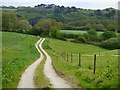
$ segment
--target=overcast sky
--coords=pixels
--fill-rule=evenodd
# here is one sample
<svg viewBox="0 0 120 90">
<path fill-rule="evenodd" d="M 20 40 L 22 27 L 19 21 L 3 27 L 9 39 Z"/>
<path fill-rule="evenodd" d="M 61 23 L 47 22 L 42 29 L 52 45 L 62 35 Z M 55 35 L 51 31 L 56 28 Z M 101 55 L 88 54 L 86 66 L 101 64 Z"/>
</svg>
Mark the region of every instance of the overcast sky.
<svg viewBox="0 0 120 90">
<path fill-rule="evenodd" d="M 11 6 L 30 6 L 34 7 L 34 6 L 42 3 L 43 4 L 54 4 L 62 6 L 62 5 L 65 6 L 70 6 L 68 7 L 74 6 L 79 8 L 90 9 L 102 9 L 111 7 L 116 8 L 118 8 L 118 4 L 119 0 L 0 0 L 1 5 L 9 6 L 13 5 Z"/>
</svg>

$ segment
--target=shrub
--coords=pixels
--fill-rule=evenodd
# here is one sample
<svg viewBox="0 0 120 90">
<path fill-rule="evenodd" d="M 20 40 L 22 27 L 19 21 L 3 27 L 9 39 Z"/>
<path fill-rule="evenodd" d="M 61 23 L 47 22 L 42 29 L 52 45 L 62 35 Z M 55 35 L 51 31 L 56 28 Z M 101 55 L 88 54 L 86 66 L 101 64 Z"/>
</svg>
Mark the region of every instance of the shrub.
<svg viewBox="0 0 120 90">
<path fill-rule="evenodd" d="M 45 31 L 36 25 L 31 28 L 33 29 L 29 31 L 29 34 L 36 35 L 40 35 Z"/>
<path fill-rule="evenodd" d="M 97 36 L 97 32 L 93 29 L 89 30 L 88 29 L 87 33 L 92 36 Z"/>
<path fill-rule="evenodd" d="M 67 38 L 71 38 L 74 39 L 78 37 L 80 35 L 72 34 L 65 34 L 64 32 L 63 37 Z"/>
<path fill-rule="evenodd" d="M 66 38 L 65 38 L 63 33 L 58 32 L 57 34 L 57 38 L 62 40 L 66 41 Z"/>
<path fill-rule="evenodd" d="M 96 42 L 101 41 L 101 38 L 97 35 L 92 35 L 88 33 L 87 33 L 83 34 L 83 35 L 87 41 L 88 42 L 92 42 L 90 41 Z"/>
<path fill-rule="evenodd" d="M 120 49 L 120 42 L 119 44 L 120 39 L 118 38 L 111 38 L 107 40 L 106 40 L 101 43 L 101 47 L 108 49 Z"/>
<path fill-rule="evenodd" d="M 87 41 L 85 37 L 83 35 L 79 35 L 77 39 L 79 42 L 83 43 L 87 43 Z"/>
<path fill-rule="evenodd" d="M 103 40 L 106 40 L 117 36 L 115 32 L 111 31 L 108 31 L 104 32 L 101 36 Z"/>
<path fill-rule="evenodd" d="M 56 38 L 57 36 L 58 31 L 57 28 L 51 28 L 49 35 L 50 34 L 49 36 L 53 38 Z"/>
</svg>

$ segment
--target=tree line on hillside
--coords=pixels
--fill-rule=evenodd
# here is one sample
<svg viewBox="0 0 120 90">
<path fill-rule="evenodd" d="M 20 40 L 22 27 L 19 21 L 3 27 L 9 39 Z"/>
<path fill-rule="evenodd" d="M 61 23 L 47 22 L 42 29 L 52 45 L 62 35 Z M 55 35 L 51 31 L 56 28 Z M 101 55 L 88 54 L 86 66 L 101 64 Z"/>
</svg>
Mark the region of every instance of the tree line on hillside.
<svg viewBox="0 0 120 90">
<path fill-rule="evenodd" d="M 77 8 L 73 6 L 71 7 L 67 7 L 51 4 L 39 4 L 41 5 L 37 5 L 34 7 L 23 7 L 25 6 L 16 7 L 16 8 L 12 6 L 8 7 L 4 6 L 2 7 L 4 12 L 4 8 L 16 9 L 17 10 L 13 13 L 16 13 L 17 17 L 22 18 L 24 18 L 29 21 L 30 25 L 34 26 L 35 25 L 37 24 L 40 19 L 45 18 L 49 18 L 54 19 L 58 22 L 61 22 L 62 24 L 61 29 L 82 30 L 87 30 L 94 29 L 98 31 L 102 31 L 109 30 L 113 31 L 118 32 L 117 26 L 118 27 L 117 21 L 117 17 L 120 12 L 117 10 L 113 8 L 108 8 L 101 10 L 95 10 L 87 9 Z"/>
<path fill-rule="evenodd" d="M 29 21 L 25 18 L 21 17 L 17 17 L 14 13 L 7 12 L 3 12 L 2 15 L 2 31 L 6 31 L 13 32 L 23 33 L 35 35 L 40 35 L 45 36 L 56 37 L 56 34 L 60 27 L 60 23 L 53 19 L 45 18 L 39 20 L 38 23 L 34 25 L 35 26 L 30 25 Z"/>
<path fill-rule="evenodd" d="M 5 31 L 14 32 L 25 33 L 34 35 L 47 36 L 54 38 L 62 39 L 63 40 L 67 40 L 65 39 L 70 38 L 75 39 L 71 42 L 84 43 L 91 44 L 100 46 L 105 48 L 110 49 L 120 48 L 120 46 L 117 41 L 118 39 L 116 38 L 117 36 L 115 32 L 113 31 L 107 30 L 102 34 L 101 35 L 101 36 L 98 35 L 95 29 L 91 29 L 86 31 L 88 32 L 82 35 L 66 34 L 62 33 L 61 34 L 59 30 L 64 26 L 63 23 L 59 22 L 57 22 L 57 21 L 53 19 L 45 18 L 39 20 L 38 23 L 33 26 L 29 24 L 28 20 L 24 18 L 18 17 L 13 13 L 5 12 L 4 11 L 2 16 L 3 17 L 2 26 L 2 30 Z M 113 38 L 115 39 L 110 39 Z"/>
<path fill-rule="evenodd" d="M 27 18 L 30 22 L 30 24 L 34 25 L 36 24 L 38 20 L 35 18 L 40 18 L 38 19 L 45 18 L 50 18 L 54 19 L 59 22 L 66 23 L 68 23 L 80 20 L 91 19 L 91 20 L 96 19 L 104 19 L 108 20 L 106 19 L 116 20 L 118 15 L 117 14 L 117 10 L 113 8 L 108 8 L 101 10 L 97 9 L 99 10 L 84 9 L 80 8 L 76 8 L 75 6 L 69 7 L 62 6 L 51 4 L 42 4 L 38 5 L 34 7 L 19 7 L 17 8 L 17 12 L 16 12 L 17 14 Z M 31 16 L 29 15 L 30 13 L 31 15 Z"/>
<path fill-rule="evenodd" d="M 119 49 L 120 47 L 119 38 L 118 38 L 116 33 L 112 31 L 106 31 L 99 35 L 98 34 L 94 29 L 90 29 L 92 30 L 89 30 L 85 33 L 83 35 L 79 35 L 75 38 L 74 39 L 72 42 L 81 43 L 85 43 L 95 45 L 108 49 Z"/>
<path fill-rule="evenodd" d="M 86 30 L 95 29 L 97 31 L 113 31 L 118 32 L 118 28 L 117 25 L 118 27 L 117 20 L 110 20 L 106 19 L 108 20 L 99 19 L 95 19 L 91 20 L 92 19 L 87 19 L 85 20 L 80 20 L 73 22 L 70 23 L 66 25 L 64 25 L 63 29 L 67 29 L 70 30 L 68 29 L 77 30 Z"/>
<path fill-rule="evenodd" d="M 117 10 L 112 8 L 108 8 L 101 10 L 100 9 L 96 10 L 87 9 L 77 8 L 75 6 L 69 7 L 61 6 L 53 4 L 42 4 L 38 5 L 32 8 L 33 7 L 18 7 L 17 11 L 20 12 L 25 11 L 23 12 L 32 13 L 41 13 L 39 14 L 44 15 L 45 18 L 46 16 L 54 19 L 57 19 L 57 21 L 66 22 L 73 21 L 79 19 L 86 19 L 91 18 L 106 19 L 114 19 L 117 15 Z"/>
<path fill-rule="evenodd" d="M 17 18 L 17 16 L 13 13 L 6 12 L 2 12 L 2 30 L 5 31 L 12 31 L 10 32 L 15 31 L 13 32 L 27 33 L 30 29 L 31 31 L 32 27 L 29 23 L 27 19 L 23 18 Z"/>
<path fill-rule="evenodd" d="M 58 39 L 66 40 L 67 38 L 71 38 L 74 39 L 73 42 L 77 42 L 77 43 L 87 43 L 87 44 L 94 44 L 95 45 L 110 49 L 120 48 L 120 45 L 115 43 L 117 43 L 117 37 L 116 32 L 120 32 L 118 30 L 119 29 L 119 25 L 117 24 L 117 20 L 116 20 L 115 15 L 116 10 L 115 9 L 109 8 L 104 10 L 86 10 L 86 9 L 80 9 L 81 8 L 71 7 L 71 8 L 69 7 L 70 10 L 67 10 L 68 7 L 57 6 L 53 4 L 52 5 L 45 5 L 44 3 L 43 5 L 39 5 L 33 8 L 30 7 L 19 7 L 19 8 L 14 8 L 14 9 L 17 9 L 17 12 L 4 11 L 2 12 L 2 29 L 3 31 L 18 32 L 20 33 L 32 34 L 32 35 L 48 36 L 53 38 L 58 38 Z M 60 33 L 60 29 L 67 29 L 67 30 L 84 30 L 84 31 L 87 31 L 88 32 L 82 35 L 74 35 L 74 34 L 64 34 L 64 33 Z M 107 12 L 108 13 L 113 12 L 115 15 L 112 14 L 110 14 L 113 17 L 108 19 L 108 17 L 106 18 L 105 17 L 101 16 L 101 18 L 100 18 L 100 12 L 104 13 L 105 14 Z M 57 15 L 53 16 L 54 14 L 62 15 L 63 17 L 64 15 L 71 20 L 69 20 L 66 22 L 66 19 L 64 18 L 63 19 L 65 22 L 61 21 L 61 19 L 58 17 L 58 19 L 56 19 Z M 96 31 L 103 31 L 104 33 L 100 36 L 96 34 Z M 94 13 L 96 16 L 93 15 L 89 20 L 88 17 L 90 13 Z M 86 18 L 84 18 L 82 17 L 82 19 L 78 18 L 81 17 L 81 13 L 83 14 L 83 12 Z M 44 12 L 45 10 L 49 10 L 46 12 L 46 14 L 44 13 L 44 16 L 42 12 Z M 75 13 L 79 13 L 80 15 L 77 17 Z M 56 10 L 56 13 L 55 13 L 55 9 L 60 9 L 60 10 Z M 34 18 L 31 18 L 29 16 L 34 16 Z M 20 12 L 24 12 L 23 14 L 20 14 Z M 73 18 L 74 20 L 70 19 L 69 17 Z M 112 46 L 111 48 L 106 46 Z M 76 20 L 75 17 L 79 19 Z M 72 16 L 69 15 L 72 13 Z M 52 17 L 50 16 L 49 15 L 52 15 Z M 36 9 L 36 11 L 33 10 Z M 62 11 L 62 9 L 65 9 Z M 40 10 L 40 12 L 37 11 Z M 112 11 L 115 10 L 115 12 Z M 58 13 L 57 11 L 59 11 Z M 63 13 L 63 11 L 65 12 Z M 52 11 L 53 13 L 51 13 Z M 60 20 L 58 20 L 59 18 Z M 113 39 L 111 39 L 112 37 Z M 13 8 L 13 7 L 10 7 Z M 68 12 L 69 11 L 69 13 Z"/>
<path fill-rule="evenodd" d="M 89 30 L 93 29 L 97 31 L 111 31 L 118 32 L 118 29 L 117 20 L 110 20 L 96 19 L 90 20 L 92 19 L 79 20 L 74 22 L 66 23 L 58 22 L 58 21 L 54 19 L 46 18 L 38 19 L 38 21 L 35 25 L 31 25 L 29 21 L 24 17 L 19 16 L 12 12 L 3 12 L 2 15 L 3 20 L 2 23 L 3 23 L 2 26 L 4 31 L 13 31 L 11 30 L 18 32 L 35 34 L 36 35 L 40 35 L 40 32 L 45 33 L 47 31 L 48 33 L 49 31 L 47 29 L 51 29 L 50 27 L 59 29 L 72 30 Z M 44 29 L 47 28 L 46 30 L 46 31 Z"/>
</svg>

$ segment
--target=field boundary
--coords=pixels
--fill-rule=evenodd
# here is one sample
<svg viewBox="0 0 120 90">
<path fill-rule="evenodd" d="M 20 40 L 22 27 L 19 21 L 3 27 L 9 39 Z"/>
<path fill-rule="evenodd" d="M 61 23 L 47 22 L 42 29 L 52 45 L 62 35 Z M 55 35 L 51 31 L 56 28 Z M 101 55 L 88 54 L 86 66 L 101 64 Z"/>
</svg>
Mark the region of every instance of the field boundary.
<svg viewBox="0 0 120 90">
<path fill-rule="evenodd" d="M 79 54 L 75 53 L 68 52 L 64 52 L 60 54 L 62 58 L 68 62 L 69 60 L 72 64 L 73 62 L 73 55 L 77 55 L 75 56 L 78 57 L 78 66 L 81 67 L 82 67 L 81 63 L 82 65 L 81 61 L 82 61 L 81 57 L 84 56 L 90 57 L 89 56 L 91 57 L 92 55 L 93 59 L 93 72 L 95 75 L 96 71 L 96 62 L 97 64 L 96 60 L 97 62 L 97 57 L 100 56 L 105 56 L 110 57 L 108 56 L 116 57 L 120 56 L 120 55 L 104 54 L 87 54 L 77 53 Z"/>
</svg>

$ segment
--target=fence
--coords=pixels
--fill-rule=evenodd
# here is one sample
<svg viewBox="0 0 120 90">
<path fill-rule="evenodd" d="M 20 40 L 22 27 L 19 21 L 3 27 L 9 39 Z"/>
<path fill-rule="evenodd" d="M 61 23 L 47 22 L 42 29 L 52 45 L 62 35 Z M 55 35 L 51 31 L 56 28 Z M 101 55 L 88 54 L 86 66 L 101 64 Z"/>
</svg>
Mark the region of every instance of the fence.
<svg viewBox="0 0 120 90">
<path fill-rule="evenodd" d="M 95 75 L 96 71 L 96 65 L 97 57 L 100 56 L 104 56 L 108 58 L 110 56 L 114 57 L 112 56 L 119 56 L 117 55 L 108 55 L 96 54 L 86 55 L 88 54 L 84 54 L 78 53 L 80 54 L 75 54 L 68 52 L 63 52 L 61 55 L 64 60 L 69 61 L 72 63 L 75 62 L 77 62 L 78 66 L 81 67 L 82 67 L 82 58 L 80 57 L 86 56 L 91 57 L 92 60 L 93 58 L 93 72 Z M 73 59 L 73 57 L 74 55 L 75 57 L 75 59 Z M 76 55 L 77 56 L 75 56 L 75 55 Z M 76 60 L 78 61 L 75 61 Z"/>
</svg>

